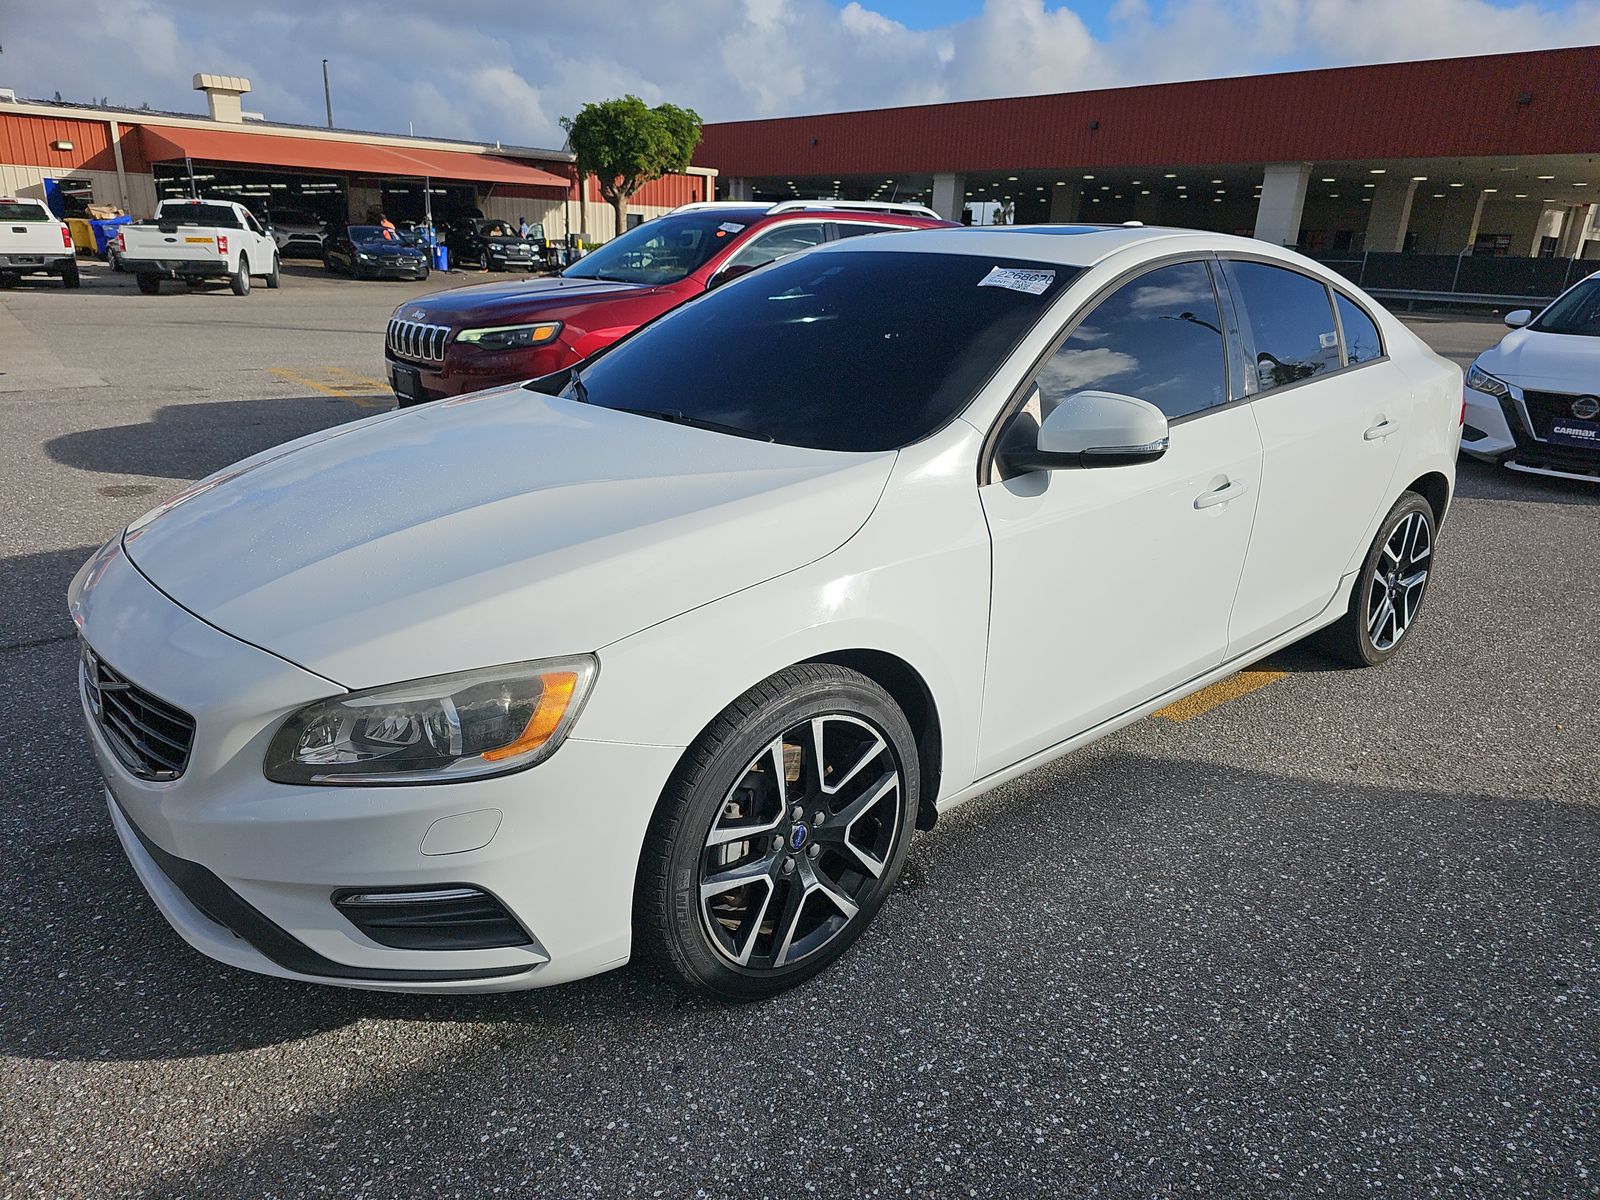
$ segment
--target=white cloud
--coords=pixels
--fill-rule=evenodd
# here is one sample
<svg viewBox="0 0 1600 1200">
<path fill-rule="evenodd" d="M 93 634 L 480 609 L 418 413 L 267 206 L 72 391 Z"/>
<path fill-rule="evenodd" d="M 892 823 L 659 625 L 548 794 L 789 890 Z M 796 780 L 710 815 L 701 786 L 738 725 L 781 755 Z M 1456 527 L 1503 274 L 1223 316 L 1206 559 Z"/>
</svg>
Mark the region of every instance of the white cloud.
<svg viewBox="0 0 1600 1200">
<path fill-rule="evenodd" d="M 679 0 L 675 3 L 602 0 L 532 6 L 514 1 L 286 0 L 270 5 L 223 5 L 201 0 L 79 0 L 72 25 L 106 32 L 93 40 L 62 39 L 59 12 L 41 3 L 9 7 L 1 35 L 0 83 L 32 96 L 109 97 L 116 103 L 194 110 L 201 106 L 188 77 L 199 70 L 249 75 L 256 86 L 246 105 L 279 120 L 318 124 L 323 118 L 320 59 L 330 58 L 336 120 L 340 125 L 490 139 L 533 145 L 560 145 L 559 119 L 587 101 L 627 93 L 694 106 L 709 121 L 1033 93 L 1330 65 L 1600 42 L 1600 0 L 1505 5 L 1472 0 L 1117 0 L 1099 37 L 1067 1 L 987 0 L 963 21 L 939 29 L 915 30 L 878 12 L 868 0 Z"/>
</svg>

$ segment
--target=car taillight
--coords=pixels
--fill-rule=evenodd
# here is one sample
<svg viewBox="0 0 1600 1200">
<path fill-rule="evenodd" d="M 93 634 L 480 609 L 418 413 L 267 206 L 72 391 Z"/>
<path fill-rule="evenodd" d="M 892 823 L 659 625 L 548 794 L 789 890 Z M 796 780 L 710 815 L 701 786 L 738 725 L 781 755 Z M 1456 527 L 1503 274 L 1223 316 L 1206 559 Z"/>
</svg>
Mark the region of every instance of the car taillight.
<svg viewBox="0 0 1600 1200">
<path fill-rule="evenodd" d="M 1463 397 L 1458 424 L 1464 427 L 1467 408 L 1466 399 L 1464 395 Z"/>
<path fill-rule="evenodd" d="M 116 237 L 115 241 L 118 252 L 122 253 L 126 251 L 125 236 L 123 233 L 119 232 Z"/>
<path fill-rule="evenodd" d="M 225 256 L 228 252 L 228 237 L 224 234 L 218 234 L 216 238 L 216 245 L 218 253 Z"/>
<path fill-rule="evenodd" d="M 67 249 L 73 249 L 73 244 L 71 234 L 69 229 L 66 225 L 62 225 L 60 229 L 63 239 L 63 246 Z"/>
</svg>

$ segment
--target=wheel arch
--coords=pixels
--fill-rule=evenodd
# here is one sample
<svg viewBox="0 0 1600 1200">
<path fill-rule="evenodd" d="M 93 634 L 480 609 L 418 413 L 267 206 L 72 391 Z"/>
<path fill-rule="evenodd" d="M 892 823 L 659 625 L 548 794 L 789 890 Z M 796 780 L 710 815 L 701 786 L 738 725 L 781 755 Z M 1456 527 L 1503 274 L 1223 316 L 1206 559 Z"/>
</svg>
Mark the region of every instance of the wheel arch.
<svg viewBox="0 0 1600 1200">
<path fill-rule="evenodd" d="M 1436 525 L 1442 525 L 1451 496 L 1449 481 L 1444 474 L 1434 471 L 1425 474 L 1410 483 L 1406 490 L 1419 494 L 1428 502 L 1433 511 Z"/>
<path fill-rule="evenodd" d="M 936 820 L 943 751 L 942 731 L 937 706 L 931 691 L 921 674 L 906 659 L 882 650 L 859 648 L 832 651 L 804 660 L 809 663 L 830 664 L 858 671 L 885 689 L 904 713 L 916 739 L 921 786 L 916 827 L 922 830 L 931 829 Z"/>
</svg>

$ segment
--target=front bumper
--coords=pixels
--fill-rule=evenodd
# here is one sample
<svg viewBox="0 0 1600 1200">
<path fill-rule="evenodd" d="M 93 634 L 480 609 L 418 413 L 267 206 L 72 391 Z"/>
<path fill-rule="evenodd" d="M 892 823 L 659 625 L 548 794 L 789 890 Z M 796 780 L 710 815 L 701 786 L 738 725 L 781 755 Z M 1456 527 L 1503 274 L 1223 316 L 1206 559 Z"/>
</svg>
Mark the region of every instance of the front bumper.
<svg viewBox="0 0 1600 1200">
<path fill-rule="evenodd" d="M 443 361 L 412 360 L 397 356 L 391 349 L 386 352 L 386 376 L 397 396 L 403 401 L 421 399 L 430 401 L 530 380 L 559 371 L 577 361 L 577 355 L 562 340 L 526 350 L 482 351 L 456 343 L 452 332 Z M 415 371 L 422 395 L 414 398 L 402 390 L 397 380 L 396 366 Z"/>
<path fill-rule="evenodd" d="M 219 632 L 155 590 L 113 542 L 80 571 L 71 591 L 73 613 L 84 639 L 123 675 L 195 717 L 194 745 L 186 769 L 171 782 L 144 781 L 124 767 L 85 705 L 90 742 L 105 780 L 111 820 L 142 883 L 177 932 L 200 952 L 236 966 L 289 979 L 398 991 L 496 991 L 550 985 L 625 963 L 630 947 L 634 875 L 648 819 L 680 750 L 569 739 L 551 759 L 525 772 L 475 782 L 403 787 L 297 787 L 267 782 L 260 770 L 266 743 L 284 715 L 310 700 L 341 691 L 338 685 Z M 400 949 L 372 940 L 333 904 L 341 890 L 462 886 L 474 887 L 496 898 L 530 936 L 526 944 L 482 949 Z"/>
<path fill-rule="evenodd" d="M 358 260 L 353 265 L 354 273 L 361 277 L 381 279 L 421 279 L 429 273 L 427 261 L 419 260 L 400 262 L 365 262 Z"/>
<path fill-rule="evenodd" d="M 1600 483 L 1600 445 L 1593 449 L 1559 443 L 1540 435 L 1541 420 L 1529 405 L 1538 406 L 1542 392 L 1531 397 L 1520 385 L 1510 384 L 1511 396 L 1495 397 L 1469 387 L 1464 390 L 1465 416 L 1461 449 L 1466 454 L 1522 472 Z"/>
</svg>

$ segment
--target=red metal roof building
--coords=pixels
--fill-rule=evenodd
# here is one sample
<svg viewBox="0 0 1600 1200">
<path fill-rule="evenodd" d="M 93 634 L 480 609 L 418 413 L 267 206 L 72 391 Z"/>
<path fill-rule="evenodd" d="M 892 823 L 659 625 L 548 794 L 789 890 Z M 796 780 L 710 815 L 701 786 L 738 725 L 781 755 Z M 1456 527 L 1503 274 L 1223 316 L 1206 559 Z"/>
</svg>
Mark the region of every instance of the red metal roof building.
<svg viewBox="0 0 1600 1200">
<path fill-rule="evenodd" d="M 0 92 L 0 194 L 44 196 L 47 179 L 82 199 L 147 216 L 160 198 L 197 191 L 242 200 L 253 208 L 302 208 L 331 220 L 360 219 L 373 207 L 398 219 L 418 219 L 427 210 L 476 208 L 486 215 L 543 224 L 547 236 L 560 238 L 570 231 L 603 240 L 613 235 L 614 215 L 591 178 L 580 190 L 571 155 L 560 151 L 276 124 L 248 117 L 238 103 L 250 82 L 234 77 L 196 75 L 195 87 L 208 95 L 209 115 L 152 112 L 11 99 Z M 647 184 L 630 202 L 630 212 L 644 219 L 688 201 L 709 199 L 714 171 L 695 169 Z"/>
<path fill-rule="evenodd" d="M 837 194 L 849 198 L 924 197 L 949 216 L 971 207 L 982 220 L 997 203 L 1013 206 L 1016 220 L 1139 220 L 1250 232 L 1279 242 L 1455 252 L 1469 246 L 1525 255 L 1553 249 L 1543 240 L 1553 229 L 1563 246 L 1579 245 L 1592 223 L 1591 198 L 1600 199 L 1600 47 L 1573 48 L 708 125 L 695 162 L 718 169 L 727 195 L 780 198 Z"/>
</svg>

